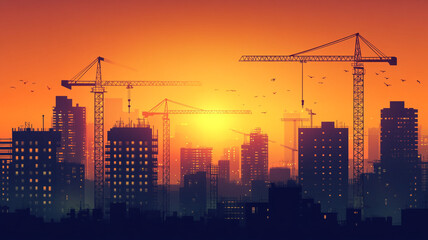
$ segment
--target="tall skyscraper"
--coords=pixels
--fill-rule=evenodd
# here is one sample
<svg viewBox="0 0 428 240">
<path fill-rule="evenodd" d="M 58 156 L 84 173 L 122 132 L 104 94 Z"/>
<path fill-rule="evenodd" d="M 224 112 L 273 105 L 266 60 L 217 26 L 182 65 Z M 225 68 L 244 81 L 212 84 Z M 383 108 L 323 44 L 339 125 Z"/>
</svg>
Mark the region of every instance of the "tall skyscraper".
<svg viewBox="0 0 428 240">
<path fill-rule="evenodd" d="M 212 161 L 212 148 L 206 148 L 181 148 L 180 155 L 180 167 L 181 183 L 183 183 L 184 175 L 193 174 L 200 172 L 204 172 L 208 174 L 210 173 Z"/>
<path fill-rule="evenodd" d="M 389 108 L 385 108 L 381 110 L 381 158 L 382 178 L 385 188 L 385 206 L 389 214 L 393 216 L 393 220 L 400 220 L 400 210 L 406 208 L 416 208 L 421 206 L 420 196 L 421 178 L 420 159 L 418 155 L 418 109 L 406 108 L 404 102 L 396 102 L 392 101 Z"/>
<path fill-rule="evenodd" d="M 373 162 L 381 160 L 380 159 L 380 129 L 378 128 L 369 128 L 368 131 L 368 158 L 369 162 L 365 164 L 365 172 L 373 172 Z"/>
<path fill-rule="evenodd" d="M 186 174 L 183 178 L 183 187 L 180 188 L 179 196 L 180 200 L 180 211 L 183 216 L 192 216 L 196 219 L 198 219 L 203 216 L 204 216 L 207 208 L 207 176 L 206 172 L 198 172 L 194 174 Z"/>
<path fill-rule="evenodd" d="M 251 181 L 256 180 L 268 181 L 268 134 L 263 134 L 260 128 L 256 128 L 253 132 L 250 133 L 250 143 L 241 145 L 241 174 L 242 184 L 248 188 L 251 186 Z"/>
<path fill-rule="evenodd" d="M 157 158 L 158 150 L 157 137 L 149 126 L 137 126 L 135 127 L 113 127 L 108 133 L 108 143 L 106 147 L 106 170 L 107 168 L 106 177 L 110 187 L 111 203 L 125 203 L 127 208 L 138 208 L 144 210 L 152 210 L 156 208 L 157 197 L 157 171 L 158 163 Z"/>
<path fill-rule="evenodd" d="M 240 159 L 239 155 L 240 151 L 239 147 L 235 146 L 227 148 L 224 148 L 223 157 L 224 160 L 229 160 L 230 164 L 230 180 L 232 181 L 239 182 L 240 180 Z"/>
<path fill-rule="evenodd" d="M 12 158 L 12 162 L 10 165 L 10 207 L 13 209 L 22 209 L 29 208 L 31 213 L 37 216 L 47 218 L 55 217 L 57 213 L 56 211 L 57 203 L 55 198 L 59 191 L 57 173 L 58 167 L 57 152 L 61 143 L 61 133 L 52 129 L 45 131 L 39 131 L 29 128 L 17 129 L 12 131 L 12 145 L 13 149 Z"/>
<path fill-rule="evenodd" d="M 218 163 L 218 167 L 219 171 L 218 178 L 219 184 L 221 185 L 225 183 L 229 183 L 230 179 L 230 161 L 228 160 L 219 160 Z"/>
<path fill-rule="evenodd" d="M 12 161 L 12 139 L 0 139 L 0 205 L 3 206 L 7 206 L 10 199 L 9 198 L 9 177 L 10 165 Z"/>
<path fill-rule="evenodd" d="M 64 162 L 82 164 L 86 164 L 86 112 L 85 107 L 80 107 L 77 103 L 76 107 L 72 105 L 72 99 L 69 99 L 65 96 L 56 96 L 56 105 L 53 109 L 53 114 L 52 127 L 57 131 L 61 132 L 61 146 L 58 150 L 58 159 L 60 162 Z"/>
<path fill-rule="evenodd" d="M 343 217 L 345 216 L 347 205 L 348 179 L 348 128 L 335 128 L 334 122 L 322 122 L 321 128 L 299 128 L 299 145 L 298 149 L 299 157 L 299 183 L 302 185 L 303 198 L 312 198 L 320 204 L 324 212 L 337 212 Z"/>
</svg>

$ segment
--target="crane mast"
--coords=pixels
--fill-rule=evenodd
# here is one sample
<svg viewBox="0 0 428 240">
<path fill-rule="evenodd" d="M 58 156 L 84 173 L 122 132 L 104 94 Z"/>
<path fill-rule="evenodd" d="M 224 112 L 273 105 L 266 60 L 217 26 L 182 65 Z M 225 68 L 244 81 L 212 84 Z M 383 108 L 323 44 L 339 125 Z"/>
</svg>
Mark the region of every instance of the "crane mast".
<svg viewBox="0 0 428 240">
<path fill-rule="evenodd" d="M 348 62 L 352 63 L 353 69 L 353 182 L 353 201 L 355 210 L 364 208 L 363 195 L 363 180 L 361 174 L 364 174 L 364 63 L 377 62 L 386 62 L 392 65 L 397 65 L 397 57 L 387 56 L 370 42 L 358 33 L 356 33 L 340 39 L 297 53 L 289 55 L 242 55 L 239 61 L 244 62 L 331 62 Z M 318 50 L 356 37 L 355 44 L 354 55 L 301 55 L 309 52 Z M 377 56 L 369 57 L 363 57 L 361 51 L 360 40 Z"/>
<path fill-rule="evenodd" d="M 70 80 L 62 80 L 61 85 L 66 88 L 70 89 L 77 86 L 87 86 L 92 87 L 91 93 L 94 93 L 94 208 L 103 211 L 104 209 L 104 183 L 105 179 L 104 164 L 104 141 L 105 143 L 104 134 L 104 100 L 105 86 L 124 86 L 129 89 L 135 86 L 201 86 L 200 82 L 196 81 L 138 81 L 116 80 L 103 81 L 101 71 L 101 61 L 106 60 L 102 57 L 98 57 L 83 69 Z M 95 80 L 80 80 L 95 64 L 96 66 L 96 76 Z"/>
</svg>

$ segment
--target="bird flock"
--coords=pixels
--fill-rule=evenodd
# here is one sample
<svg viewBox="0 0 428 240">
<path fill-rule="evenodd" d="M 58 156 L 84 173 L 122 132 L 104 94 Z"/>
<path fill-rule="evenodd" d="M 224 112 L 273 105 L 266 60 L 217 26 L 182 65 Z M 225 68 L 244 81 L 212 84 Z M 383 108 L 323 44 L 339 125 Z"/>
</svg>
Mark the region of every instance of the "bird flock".
<svg viewBox="0 0 428 240">
<path fill-rule="evenodd" d="M 31 94 L 32 93 L 36 92 L 36 87 L 37 83 L 32 81 L 30 85 L 29 81 L 23 80 L 22 79 L 18 81 L 16 85 L 10 86 L 11 89 L 15 89 L 15 90 L 19 89 L 23 89 L 28 90 L 28 87 Z M 52 88 L 49 85 L 46 85 L 46 88 L 49 92 Z"/>
</svg>

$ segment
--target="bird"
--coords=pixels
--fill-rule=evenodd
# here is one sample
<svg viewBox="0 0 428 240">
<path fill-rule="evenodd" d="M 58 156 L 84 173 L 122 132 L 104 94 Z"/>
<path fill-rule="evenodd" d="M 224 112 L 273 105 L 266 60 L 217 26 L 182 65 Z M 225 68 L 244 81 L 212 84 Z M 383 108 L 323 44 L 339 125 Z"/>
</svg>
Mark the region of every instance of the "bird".
<svg viewBox="0 0 428 240">
<path fill-rule="evenodd" d="M 405 79 L 399 79 L 403 82 L 405 82 L 407 80 Z"/>
<path fill-rule="evenodd" d="M 415 80 L 420 84 L 421 84 L 420 80 Z"/>
<path fill-rule="evenodd" d="M 27 84 L 28 81 L 25 81 L 22 83 Z"/>
<path fill-rule="evenodd" d="M 273 92 L 274 96 L 277 92 Z"/>
<path fill-rule="evenodd" d="M 375 72 L 376 75 L 379 75 L 379 73 Z"/>
<path fill-rule="evenodd" d="M 277 80 L 274 78 L 271 79 L 272 83 L 273 82 Z"/>
<path fill-rule="evenodd" d="M 47 85 L 48 90 L 50 90 L 52 89 L 48 86 Z"/>
<path fill-rule="evenodd" d="M 36 82 L 32 82 L 32 84 L 36 84 Z"/>
<path fill-rule="evenodd" d="M 262 114 L 266 114 L 268 112 L 261 112 Z"/>
<path fill-rule="evenodd" d="M 256 98 L 259 96 L 254 96 Z"/>
<path fill-rule="evenodd" d="M 387 71 L 383 70 L 380 70 L 380 72 L 385 73 Z"/>
<path fill-rule="evenodd" d="M 22 80 L 18 80 L 21 82 L 25 81 L 21 79 Z"/>
<path fill-rule="evenodd" d="M 349 70 L 344 70 L 345 72 L 349 72 Z"/>
<path fill-rule="evenodd" d="M 287 92 L 292 91 L 289 89 L 287 89 Z"/>
<path fill-rule="evenodd" d="M 322 76 L 322 79 L 326 79 L 325 75 L 323 78 Z"/>
<path fill-rule="evenodd" d="M 15 89 L 17 88 L 14 86 L 9 87 Z"/>
<path fill-rule="evenodd" d="M 317 102 L 314 102 L 314 104 L 317 104 Z"/>
<path fill-rule="evenodd" d="M 319 84 L 323 84 L 325 82 L 318 82 Z"/>
<path fill-rule="evenodd" d="M 266 96 L 265 95 L 261 96 L 265 98 Z"/>
<path fill-rule="evenodd" d="M 392 85 L 390 84 L 388 84 L 384 82 L 384 84 L 388 87 Z"/>
<path fill-rule="evenodd" d="M 35 90 L 31 90 L 32 94 L 34 91 Z"/>
<path fill-rule="evenodd" d="M 388 77 L 383 77 L 387 80 L 390 78 Z"/>
<path fill-rule="evenodd" d="M 314 76 L 308 75 L 309 78 L 314 78 Z"/>
</svg>

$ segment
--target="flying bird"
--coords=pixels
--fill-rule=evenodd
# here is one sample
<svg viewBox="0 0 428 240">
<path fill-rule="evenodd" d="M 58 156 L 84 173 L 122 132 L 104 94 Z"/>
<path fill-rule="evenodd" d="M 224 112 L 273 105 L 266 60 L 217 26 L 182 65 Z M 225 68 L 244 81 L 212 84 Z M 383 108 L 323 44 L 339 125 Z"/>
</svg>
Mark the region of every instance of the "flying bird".
<svg viewBox="0 0 428 240">
<path fill-rule="evenodd" d="M 345 72 L 349 72 L 349 70 L 344 70 Z"/>
<path fill-rule="evenodd" d="M 322 79 L 326 79 L 325 75 L 323 78 L 322 76 Z"/>
<path fill-rule="evenodd" d="M 48 90 L 52 90 L 51 89 L 48 85 L 47 88 Z"/>
<path fill-rule="evenodd" d="M 314 104 L 317 104 L 317 102 L 314 102 Z"/>
<path fill-rule="evenodd" d="M 18 81 L 23 82 L 25 80 L 20 80 Z"/>
<path fill-rule="evenodd" d="M 274 96 L 277 92 L 273 92 Z"/>
<path fill-rule="evenodd" d="M 254 96 L 256 98 L 259 96 Z"/>
<path fill-rule="evenodd" d="M 376 75 L 379 75 L 379 73 L 375 72 Z"/>
<path fill-rule="evenodd" d="M 319 84 L 323 84 L 325 82 L 318 82 Z"/>
<path fill-rule="evenodd" d="M 387 71 L 383 70 L 380 70 L 380 72 L 385 73 Z"/>
<path fill-rule="evenodd" d="M 32 82 L 32 84 L 36 84 L 36 82 Z"/>
<path fill-rule="evenodd" d="M 292 91 L 289 89 L 287 89 L 287 92 Z"/>
<path fill-rule="evenodd" d="M 314 76 L 308 75 L 309 78 L 314 78 Z"/>
<path fill-rule="evenodd" d="M 35 90 L 31 90 L 32 94 L 34 91 Z"/>
<path fill-rule="evenodd" d="M 267 97 L 263 95 L 262 97 L 266 98 L 264 97 Z"/>
<path fill-rule="evenodd" d="M 390 78 L 388 77 L 383 77 L 387 80 Z"/>
<path fill-rule="evenodd" d="M 268 112 L 261 112 L 262 114 L 266 114 Z"/>
<path fill-rule="evenodd" d="M 25 81 L 22 83 L 27 84 L 28 81 Z"/>
<path fill-rule="evenodd" d="M 15 89 L 17 88 L 14 86 L 9 87 Z"/>
<path fill-rule="evenodd" d="M 271 81 L 274 82 L 277 80 L 274 78 L 272 78 Z"/>
<path fill-rule="evenodd" d="M 415 80 L 420 84 L 421 84 L 420 80 Z"/>
<path fill-rule="evenodd" d="M 407 80 L 405 79 L 399 79 L 403 82 L 405 82 Z"/>
<path fill-rule="evenodd" d="M 388 87 L 392 85 L 390 84 L 388 84 L 384 82 L 384 84 Z"/>
</svg>

